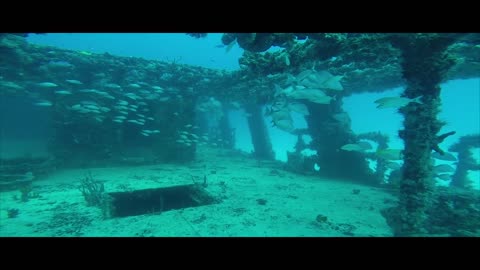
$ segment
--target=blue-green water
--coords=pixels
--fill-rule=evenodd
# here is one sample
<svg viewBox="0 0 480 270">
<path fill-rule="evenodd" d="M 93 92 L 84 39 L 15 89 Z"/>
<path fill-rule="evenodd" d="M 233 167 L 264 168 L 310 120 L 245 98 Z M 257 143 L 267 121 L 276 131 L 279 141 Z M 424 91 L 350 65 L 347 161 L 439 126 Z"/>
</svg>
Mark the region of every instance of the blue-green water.
<svg viewBox="0 0 480 270">
<path fill-rule="evenodd" d="M 302 165 L 294 168 L 287 152 L 294 153 L 299 135 L 286 129 L 302 130 L 324 116 L 312 114 L 311 108 L 326 108 L 304 99 L 299 100 L 311 110 L 309 116 L 290 110 L 288 128 L 280 128 L 283 119 L 274 119 L 275 113 L 267 113 L 280 98 L 272 98 L 261 105 L 261 117 L 273 154 L 273 160 L 258 158 L 252 137 L 259 129 L 250 130 L 254 111 L 247 108 L 245 100 L 223 100 L 220 90 L 210 96 L 204 96 L 195 91 L 210 82 L 207 76 L 186 86 L 179 80 L 177 86 L 168 79 L 190 73 L 162 67 L 156 70 L 143 64 L 114 73 L 114 68 L 96 67 L 95 72 L 78 68 L 95 64 L 95 57 L 117 56 L 162 61 L 174 65 L 187 65 L 234 73 L 241 72 L 239 61 L 245 52 L 237 43 L 228 49 L 221 42 L 222 34 L 210 34 L 205 38 L 197 39 L 184 34 L 58 34 L 28 35 L 28 43 L 75 51 L 79 56 L 66 59 L 58 56 L 62 54 L 44 49 L 45 58 L 31 69 L 27 54 L 6 63 L 0 74 L 2 92 L 0 103 L 0 179 L 3 184 L 0 194 L 0 236 L 393 236 L 393 231 L 381 211 L 398 203 L 397 188 L 390 177 L 396 169 L 387 169 L 375 185 L 362 178 L 378 172 L 378 143 L 371 139 L 363 139 L 372 149 L 354 150 L 353 156 L 367 162 L 370 174 L 354 179 L 338 179 L 327 173 L 328 169 L 317 164 L 331 160 L 347 164 L 337 170 L 354 170 L 348 160 L 339 159 L 336 154 L 348 151 L 340 147 L 329 157 L 317 152 L 336 142 L 320 140 L 320 146 L 305 147 L 301 153 Z M 438 133 L 457 132 L 442 142 L 441 147 L 447 151 L 464 136 L 480 134 L 480 70 L 477 78 L 451 80 L 441 84 L 441 105 L 438 118 L 446 123 Z M 373 93 L 354 93 L 343 97 L 341 107 L 351 120 L 341 121 L 354 135 L 378 131 L 389 138 L 388 149 L 403 150 L 404 144 L 397 132 L 403 128 L 403 117 L 397 108 L 378 109 L 375 101 L 384 97 L 398 97 L 405 89 L 395 88 Z M 182 203 L 170 201 L 182 197 L 152 190 L 192 184 L 213 196 L 215 203 L 198 206 L 206 197 L 198 193 L 188 195 L 193 205 L 171 210 Z M 432 158 L 433 166 L 446 171 L 435 172 L 432 178 L 434 185 L 452 190 L 450 178 L 457 169 L 458 162 Z M 126 217 L 115 216 L 123 206 L 115 194 L 146 190 L 149 195 L 138 195 L 144 202 L 131 201 L 125 211 L 138 210 L 146 203 L 147 212 Z M 477 201 L 480 184 L 480 170 L 468 169 L 466 176 L 469 182 L 468 190 Z M 446 230 L 431 235 L 479 235 L 480 226 L 476 219 L 466 220 L 468 230 L 456 233 Z M 470 151 L 473 164 L 480 164 L 480 147 L 472 147 Z M 470 216 L 479 216 L 478 205 L 470 204 Z M 83 187 L 99 201 L 90 205 Z M 283 95 L 289 96 L 288 86 L 281 81 Z M 401 167 L 402 161 L 391 158 L 386 161 Z M 309 145 L 313 138 L 305 133 L 304 142 Z M 278 47 L 272 47 L 269 52 L 283 51 Z M 1 45 L 9 51 L 14 45 Z M 330 138 L 343 138 L 340 132 Z M 298 70 L 290 73 L 300 78 Z M 104 200 L 110 195 L 114 202 Z M 287 105 L 296 104 L 290 98 Z M 267 85 L 273 91 L 275 85 Z"/>
</svg>

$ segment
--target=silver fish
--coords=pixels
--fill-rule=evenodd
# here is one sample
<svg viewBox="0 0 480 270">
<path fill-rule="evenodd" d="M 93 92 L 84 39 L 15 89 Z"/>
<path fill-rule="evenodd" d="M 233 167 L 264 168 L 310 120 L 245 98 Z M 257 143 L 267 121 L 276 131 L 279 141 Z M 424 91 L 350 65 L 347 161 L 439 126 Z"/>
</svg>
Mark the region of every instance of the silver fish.
<svg viewBox="0 0 480 270">
<path fill-rule="evenodd" d="M 456 170 L 453 167 L 447 164 L 442 164 L 434 167 L 433 170 L 434 172 L 439 174 L 442 173 L 453 172 Z"/>
<path fill-rule="evenodd" d="M 37 83 L 37 87 L 38 86 L 46 88 L 49 88 L 58 87 L 58 85 L 54 83 L 50 82 L 44 82 L 40 83 Z"/>
<path fill-rule="evenodd" d="M 432 155 L 433 158 L 446 161 L 457 161 L 457 159 L 453 154 L 446 152 L 443 155 L 437 152 L 434 152 Z"/>
<path fill-rule="evenodd" d="M 381 109 L 386 108 L 399 108 L 407 105 L 413 102 L 420 104 L 424 104 L 419 100 L 424 96 L 418 96 L 420 97 L 412 98 L 414 99 L 403 97 L 386 97 L 373 101 L 377 104 L 377 108 Z"/>
</svg>

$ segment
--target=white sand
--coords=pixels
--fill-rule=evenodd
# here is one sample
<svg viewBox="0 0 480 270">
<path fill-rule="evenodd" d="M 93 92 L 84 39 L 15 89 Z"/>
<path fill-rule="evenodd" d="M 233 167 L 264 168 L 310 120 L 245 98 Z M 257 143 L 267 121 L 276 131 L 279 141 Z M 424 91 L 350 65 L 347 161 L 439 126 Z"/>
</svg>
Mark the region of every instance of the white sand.
<svg viewBox="0 0 480 270">
<path fill-rule="evenodd" d="M 33 191 L 39 194 L 40 198 L 31 198 L 27 203 L 14 200 L 13 195 L 20 197 L 20 191 L 4 192 L 0 193 L 0 236 L 217 236 L 392 236 L 391 230 L 380 213 L 380 209 L 392 206 L 396 199 L 391 195 L 379 189 L 338 181 L 322 179 L 317 176 L 304 176 L 284 171 L 278 164 L 271 162 L 261 162 L 240 156 L 224 150 L 203 149 L 198 151 L 197 161 L 185 165 L 164 164 L 149 166 L 83 169 L 59 171 L 45 179 L 36 181 Z M 207 191 L 214 196 L 222 198 L 222 202 L 218 204 L 167 211 L 160 214 L 143 215 L 103 220 L 100 208 L 88 207 L 79 189 L 79 181 L 90 171 L 95 179 L 105 181 L 105 191 L 111 192 L 161 187 L 182 184 L 192 184 L 192 176 L 201 179 L 207 174 L 208 184 Z M 8 219 L 6 211 L 12 208 L 19 208 L 19 216 Z M 317 215 L 327 216 L 327 222 L 316 222 Z M 257 199 L 263 199 L 267 201 L 265 205 L 259 205 Z M 352 194 L 353 189 L 361 190 L 359 194 Z"/>
</svg>

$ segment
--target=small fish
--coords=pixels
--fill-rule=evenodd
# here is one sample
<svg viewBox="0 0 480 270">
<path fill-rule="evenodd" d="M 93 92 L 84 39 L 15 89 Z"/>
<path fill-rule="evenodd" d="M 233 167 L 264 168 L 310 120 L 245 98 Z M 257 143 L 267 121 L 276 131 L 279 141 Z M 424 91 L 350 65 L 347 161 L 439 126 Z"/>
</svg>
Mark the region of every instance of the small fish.
<svg viewBox="0 0 480 270">
<path fill-rule="evenodd" d="M 240 103 L 236 101 L 229 103 L 236 109 L 240 109 L 241 107 Z"/>
<path fill-rule="evenodd" d="M 334 76 L 329 79 L 323 82 L 322 86 L 321 87 L 325 89 L 336 91 L 343 91 L 344 89 L 340 82 L 343 78 L 343 76 Z"/>
<path fill-rule="evenodd" d="M 360 146 L 365 150 L 369 150 L 372 149 L 372 145 L 369 142 L 365 141 L 359 141 L 361 142 L 356 143 Z"/>
<path fill-rule="evenodd" d="M 47 100 L 41 100 L 33 104 L 36 106 L 43 107 L 51 107 L 53 105 L 52 102 L 51 102 Z"/>
<path fill-rule="evenodd" d="M 24 88 L 19 85 L 13 82 L 10 82 L 0 81 L 0 86 L 7 88 L 8 88 L 15 90 L 19 90 Z"/>
<path fill-rule="evenodd" d="M 127 122 L 132 123 L 139 124 L 143 124 L 135 120 L 127 120 Z"/>
<path fill-rule="evenodd" d="M 386 167 L 392 170 L 396 170 L 400 169 L 402 165 L 398 164 L 400 163 L 392 162 L 388 162 L 386 165 Z"/>
<path fill-rule="evenodd" d="M 386 97 L 379 99 L 375 100 L 374 103 L 378 104 L 377 108 L 381 109 L 386 108 L 399 108 L 407 105 L 413 102 L 420 104 L 424 104 L 419 100 L 424 96 L 420 96 L 412 99 L 404 97 Z"/>
<path fill-rule="evenodd" d="M 135 83 L 132 83 L 128 85 L 128 87 L 135 88 L 141 88 L 141 86 L 140 85 Z"/>
<path fill-rule="evenodd" d="M 296 77 L 296 81 L 300 83 L 301 82 L 310 78 L 315 79 L 319 79 L 322 81 L 332 76 L 330 73 L 326 72 L 321 72 L 320 74 L 316 74 L 316 71 L 312 69 L 306 69 L 299 73 Z"/>
<path fill-rule="evenodd" d="M 289 56 L 286 52 L 285 57 L 285 64 L 288 66 L 290 66 L 290 61 Z"/>
<path fill-rule="evenodd" d="M 278 84 L 274 84 L 275 93 L 274 96 L 275 97 L 283 95 L 283 94 L 288 95 L 293 91 L 293 87 L 291 87 L 291 86 L 284 89 L 281 88 Z"/>
<path fill-rule="evenodd" d="M 289 73 L 286 74 L 287 78 L 286 83 L 288 85 L 297 85 L 298 81 L 298 79 L 291 74 Z"/>
<path fill-rule="evenodd" d="M 349 113 L 344 112 L 342 113 L 338 113 L 333 115 L 333 118 L 339 122 L 344 123 L 342 124 L 347 124 L 351 123 L 351 119 L 348 114 Z"/>
<path fill-rule="evenodd" d="M 116 109 L 122 111 L 123 110 L 124 111 L 130 109 L 124 105 L 117 105 L 113 107 Z"/>
<path fill-rule="evenodd" d="M 295 80 L 298 84 L 308 88 L 317 88 L 336 91 L 342 91 L 343 87 L 340 82 L 343 76 L 335 76 L 330 73 L 326 71 L 305 70 L 298 74 Z"/>
<path fill-rule="evenodd" d="M 346 151 L 350 151 L 363 152 L 364 150 L 364 149 L 361 145 L 357 144 L 345 144 L 347 145 L 343 145 L 340 149 Z"/>
<path fill-rule="evenodd" d="M 160 96 L 156 94 L 153 94 L 145 96 L 145 99 L 150 100 L 155 100 L 159 99 Z"/>
<path fill-rule="evenodd" d="M 280 110 L 272 111 L 271 116 L 274 123 L 281 120 L 288 120 L 292 121 L 291 114 L 290 116 L 290 111 L 286 109 L 282 109 Z"/>
<path fill-rule="evenodd" d="M 55 94 L 62 95 L 69 95 L 73 94 L 69 91 L 65 90 L 61 90 L 59 91 L 55 91 Z"/>
<path fill-rule="evenodd" d="M 79 55 L 80 54 L 88 56 L 91 56 L 93 54 L 91 52 L 83 51 L 79 51 Z"/>
<path fill-rule="evenodd" d="M 318 89 L 307 88 L 301 89 L 297 88 L 296 90 L 286 95 L 288 96 L 295 99 L 306 99 L 312 102 L 320 104 L 330 104 L 332 100 L 336 99 L 330 96 L 326 95 L 322 90 Z"/>
<path fill-rule="evenodd" d="M 132 93 L 128 93 L 126 94 L 125 95 L 125 96 L 133 100 L 135 100 L 140 97 Z"/>
<path fill-rule="evenodd" d="M 309 114 L 309 112 L 307 106 L 301 103 L 290 103 L 288 106 L 290 110 L 297 112 L 306 116 L 310 115 Z"/>
<path fill-rule="evenodd" d="M 116 89 L 121 89 L 121 86 L 117 84 L 111 83 L 109 83 L 104 86 L 106 87 Z"/>
<path fill-rule="evenodd" d="M 58 85 L 54 83 L 50 82 L 44 82 L 40 83 L 37 83 L 37 87 L 38 86 L 46 88 L 49 88 L 58 87 Z"/>
<path fill-rule="evenodd" d="M 99 110 L 99 107 L 97 105 L 90 104 L 82 106 L 88 109 L 95 110 Z"/>
<path fill-rule="evenodd" d="M 66 82 L 67 82 L 74 85 L 81 85 L 84 84 L 80 81 L 79 80 L 67 79 Z"/>
<path fill-rule="evenodd" d="M 457 159 L 453 154 L 446 152 L 442 155 L 440 153 L 436 152 L 435 151 L 432 155 L 433 158 L 446 161 L 457 161 Z"/>
<path fill-rule="evenodd" d="M 74 110 L 78 110 L 82 109 L 82 105 L 80 104 L 76 104 L 70 107 L 72 108 L 70 109 Z"/>
<path fill-rule="evenodd" d="M 86 93 L 94 93 L 97 91 L 94 89 L 82 89 L 77 92 Z"/>
<path fill-rule="evenodd" d="M 103 96 L 108 96 L 109 94 L 109 93 L 102 91 L 95 91 L 96 94 Z"/>
<path fill-rule="evenodd" d="M 434 166 L 433 170 L 434 172 L 439 174 L 442 173 L 453 172 L 456 170 L 453 167 L 447 164 L 443 164 L 435 166 Z"/>
<path fill-rule="evenodd" d="M 434 176 L 442 180 L 446 181 L 450 181 L 451 179 L 451 175 L 449 174 L 438 174 Z"/>
<path fill-rule="evenodd" d="M 308 99 L 312 102 L 320 104 L 330 104 L 332 100 L 334 100 L 336 99 L 329 96 L 324 96 L 326 97 L 312 98 Z"/>
<path fill-rule="evenodd" d="M 287 132 L 291 132 L 295 129 L 293 125 L 293 121 L 290 119 L 283 119 L 274 122 L 274 126 L 275 126 L 280 129 Z"/>
<path fill-rule="evenodd" d="M 379 149 L 381 150 L 377 150 L 376 155 L 380 158 L 387 160 L 402 160 L 403 158 L 403 150 L 399 149 Z"/>
</svg>

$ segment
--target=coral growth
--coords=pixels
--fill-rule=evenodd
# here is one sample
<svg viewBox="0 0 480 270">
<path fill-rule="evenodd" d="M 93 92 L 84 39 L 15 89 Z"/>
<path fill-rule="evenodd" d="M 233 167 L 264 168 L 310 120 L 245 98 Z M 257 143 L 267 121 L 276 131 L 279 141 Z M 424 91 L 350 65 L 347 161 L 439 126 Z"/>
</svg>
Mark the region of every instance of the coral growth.
<svg viewBox="0 0 480 270">
<path fill-rule="evenodd" d="M 87 176 L 81 180 L 80 190 L 85 199 L 86 203 L 87 201 L 87 206 L 101 206 L 103 202 L 105 193 L 104 186 L 102 182 L 94 180 L 94 179 L 91 174 L 91 172 L 89 172 Z"/>
<path fill-rule="evenodd" d="M 400 209 L 398 219 L 399 225 L 395 227 L 395 235 L 408 235 L 421 233 L 425 230 L 426 210 L 431 206 L 431 197 L 434 190 L 431 154 L 433 150 L 441 151 L 438 145 L 445 137 L 451 134 L 437 135 L 444 124 L 437 119 L 440 103 L 440 85 L 449 69 L 453 66 L 454 61 L 446 51 L 447 47 L 453 42 L 432 34 L 416 34 L 391 37 L 392 44 L 400 50 L 402 57 L 403 76 L 407 84 L 403 97 L 414 98 L 422 96 L 422 104 L 411 103 L 399 110 L 404 116 L 404 129 L 399 132 L 399 136 L 404 140 L 405 147 L 404 152 L 404 162 L 400 187 Z"/>
</svg>

